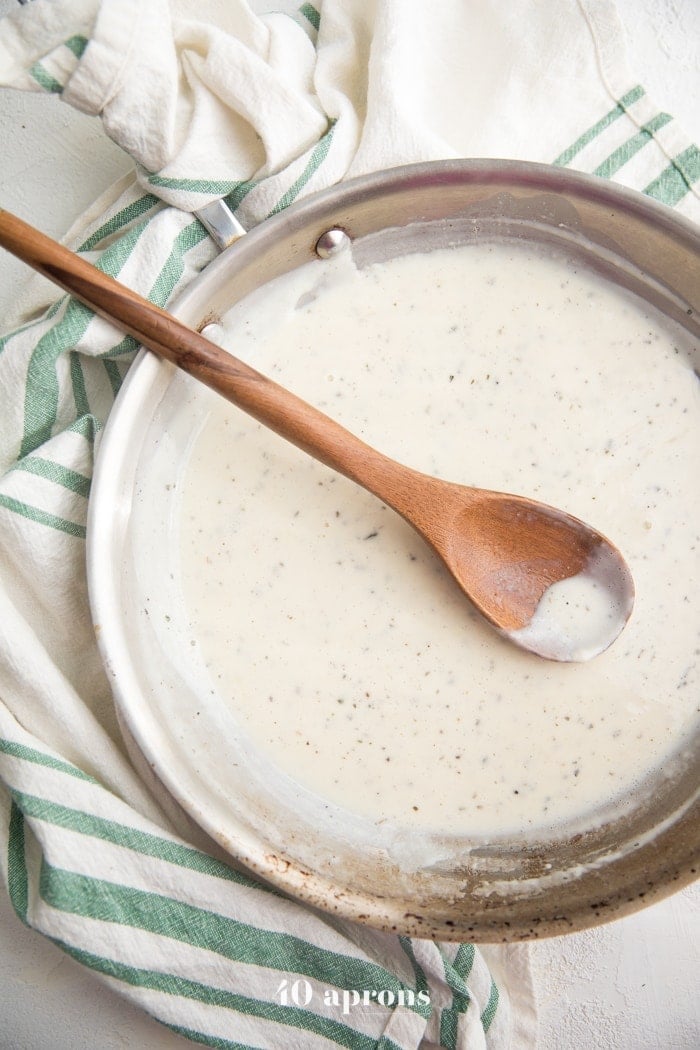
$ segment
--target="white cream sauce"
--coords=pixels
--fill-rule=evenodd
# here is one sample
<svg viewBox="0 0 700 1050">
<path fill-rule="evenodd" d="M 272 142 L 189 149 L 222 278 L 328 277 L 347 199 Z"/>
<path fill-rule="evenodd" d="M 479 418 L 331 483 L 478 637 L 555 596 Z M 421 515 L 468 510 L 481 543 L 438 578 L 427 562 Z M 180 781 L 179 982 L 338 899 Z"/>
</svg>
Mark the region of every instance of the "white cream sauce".
<svg viewBox="0 0 700 1050">
<path fill-rule="evenodd" d="M 617 637 L 627 622 L 633 603 L 633 591 L 612 550 L 602 545 L 591 554 L 581 572 L 550 585 L 544 593 L 531 620 L 525 627 L 503 633 L 513 642 L 544 657 L 559 660 L 588 660 L 602 653 Z"/>
<path fill-rule="evenodd" d="M 631 792 L 646 774 L 664 768 L 689 742 L 697 711 L 700 661 L 700 387 L 691 337 L 645 304 L 568 259 L 523 247 L 493 244 L 416 254 L 357 271 L 346 262 L 317 263 L 231 311 L 216 339 L 326 412 L 372 445 L 406 464 L 453 481 L 528 495 L 567 510 L 609 536 L 629 562 L 637 597 L 631 621 L 611 648 L 587 664 L 551 663 L 515 648 L 481 620 L 410 527 L 366 492 L 321 466 L 214 395 L 185 470 L 181 530 L 183 584 L 193 639 L 208 668 L 209 687 L 233 710 L 252 742 L 294 779 L 324 798 L 373 820 L 455 833 L 492 835 L 548 827 L 595 812 Z M 593 595 L 580 593 L 551 596 L 576 619 Z"/>
</svg>

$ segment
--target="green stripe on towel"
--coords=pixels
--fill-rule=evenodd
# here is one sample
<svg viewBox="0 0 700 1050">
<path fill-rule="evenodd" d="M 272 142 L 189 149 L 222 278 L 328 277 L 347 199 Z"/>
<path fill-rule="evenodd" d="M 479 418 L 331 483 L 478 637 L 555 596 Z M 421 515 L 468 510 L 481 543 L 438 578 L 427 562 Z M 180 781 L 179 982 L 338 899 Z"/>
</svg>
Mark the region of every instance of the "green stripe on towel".
<svg viewBox="0 0 700 1050">
<path fill-rule="evenodd" d="M 278 1002 L 246 996 L 163 971 L 146 970 L 133 965 L 129 965 L 74 948 L 65 942 L 55 942 L 76 960 L 98 972 L 128 984 L 232 1011 L 249 1017 L 253 1017 L 285 1027 L 317 1034 L 351 1050 L 376 1050 L 376 1040 L 357 1031 L 339 1021 L 319 1015 L 301 1007 L 281 1006 Z M 278 983 L 271 974 L 270 990 L 273 996 Z M 206 1045 L 217 1045 L 207 1034 Z M 223 1041 L 222 1046 L 239 1046 Z M 294 1037 L 290 1034 L 290 1046 Z"/>
<path fill-rule="evenodd" d="M 35 475 L 52 482 L 80 496 L 87 497 L 90 491 L 91 479 L 80 473 L 53 461 L 34 456 L 27 456 L 15 464 L 11 469 L 20 470 Z"/>
<path fill-rule="evenodd" d="M 593 174 L 606 178 L 610 178 L 640 150 L 653 141 L 653 134 L 672 120 L 671 116 L 665 113 L 661 113 L 645 124 L 640 130 L 614 151 L 594 170 Z"/>
<path fill-rule="evenodd" d="M 645 93 L 641 86 L 637 86 L 629 92 L 607 113 L 598 121 L 577 138 L 574 143 L 561 153 L 552 163 L 558 166 L 565 166 L 592 141 L 614 122 L 625 114 L 628 107 L 640 99 Z"/>
<path fill-rule="evenodd" d="M 9 511 L 37 524 L 42 525 L 67 534 L 77 538 L 84 539 L 86 535 L 86 527 L 53 514 L 42 509 L 32 506 L 0 493 L 0 506 Z"/>
<path fill-rule="evenodd" d="M 25 856 L 24 817 L 14 802 L 10 807 L 7 861 L 8 881 L 8 889 L 12 905 L 17 915 L 25 925 L 28 925 L 27 915 L 28 903 L 28 879 Z"/>
<path fill-rule="evenodd" d="M 276 890 L 260 884 L 253 878 L 194 848 L 171 839 L 126 825 L 29 794 L 13 790 L 12 799 L 26 817 L 42 821 L 81 834 L 99 841 L 105 841 L 124 849 L 215 878 L 249 887 L 274 896 L 280 896 Z"/>
<path fill-rule="evenodd" d="M 692 145 L 672 160 L 668 167 L 655 179 L 645 187 L 644 192 L 654 198 L 671 207 L 676 205 L 693 188 L 694 184 L 700 180 L 700 148 Z"/>
</svg>

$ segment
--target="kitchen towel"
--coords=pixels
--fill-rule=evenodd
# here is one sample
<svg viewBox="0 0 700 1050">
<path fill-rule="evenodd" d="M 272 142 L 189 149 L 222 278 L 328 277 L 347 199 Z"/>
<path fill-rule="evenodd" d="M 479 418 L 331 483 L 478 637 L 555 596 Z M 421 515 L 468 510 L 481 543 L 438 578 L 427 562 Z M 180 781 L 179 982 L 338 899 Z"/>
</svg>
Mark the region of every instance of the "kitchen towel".
<svg viewBox="0 0 700 1050">
<path fill-rule="evenodd" d="M 163 809 L 128 762 L 115 720 L 109 687 L 97 652 L 86 593 L 84 547 L 90 478 L 102 428 L 135 350 L 133 342 L 37 277 L 28 280 L 11 331 L 0 340 L 0 788 L 2 871 L 17 914 L 175 1031 L 196 1042 L 219 1047 L 495 1048 L 535 1046 L 534 996 L 525 946 L 482 948 L 400 938 L 326 917 L 269 891 L 233 869 L 175 808 Z M 46 93 L 100 118 L 107 134 L 132 156 L 136 166 L 67 231 L 65 243 L 159 304 L 166 305 L 217 253 L 195 212 L 222 196 L 247 228 L 299 198 L 342 179 L 401 163 L 464 156 L 513 157 L 575 167 L 631 185 L 699 219 L 700 152 L 627 72 L 620 26 L 609 0 L 521 0 L 427 5 L 411 0 L 326 0 L 303 4 L 249 5 L 240 0 L 34 0 L 0 22 L 0 85 Z M 304 1003 L 289 998 L 292 987 L 302 990 Z"/>
</svg>

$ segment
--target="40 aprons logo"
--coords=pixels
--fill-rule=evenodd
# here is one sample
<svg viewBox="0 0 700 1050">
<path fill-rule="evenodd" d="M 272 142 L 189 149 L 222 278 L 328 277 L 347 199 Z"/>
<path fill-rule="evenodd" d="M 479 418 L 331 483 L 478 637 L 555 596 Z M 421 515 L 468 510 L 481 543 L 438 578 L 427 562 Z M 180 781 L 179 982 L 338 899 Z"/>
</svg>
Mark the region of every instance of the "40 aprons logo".
<svg viewBox="0 0 700 1050">
<path fill-rule="evenodd" d="M 315 994 L 321 997 L 324 1005 L 339 1008 L 344 1015 L 348 1015 L 354 1007 L 370 1005 L 374 1003 L 387 1007 L 398 1006 L 427 1006 L 431 1003 L 428 991 L 415 991 L 408 989 L 391 990 L 387 989 L 347 989 L 325 988 Z M 278 1000 L 282 1006 L 293 1005 L 301 1007 L 310 1006 L 314 999 L 314 989 L 307 979 L 297 979 L 291 982 L 283 978 L 277 990 Z"/>
</svg>

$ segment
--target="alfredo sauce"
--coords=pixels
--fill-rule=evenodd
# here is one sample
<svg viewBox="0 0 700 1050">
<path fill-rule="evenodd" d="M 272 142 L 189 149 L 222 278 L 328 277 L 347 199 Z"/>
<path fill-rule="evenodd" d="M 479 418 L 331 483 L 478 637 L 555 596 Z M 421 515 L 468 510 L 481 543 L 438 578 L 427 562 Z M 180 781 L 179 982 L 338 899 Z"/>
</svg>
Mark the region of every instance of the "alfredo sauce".
<svg viewBox="0 0 700 1050">
<path fill-rule="evenodd" d="M 637 593 L 632 618 L 612 648 L 588 662 L 566 664 L 545 660 L 518 649 L 484 623 L 413 530 L 378 500 L 311 459 L 212 393 L 186 468 L 180 506 L 182 576 L 192 641 L 207 667 L 207 687 L 232 711 L 252 743 L 296 782 L 368 820 L 459 834 L 490 835 L 547 828 L 596 812 L 681 759 L 697 717 L 700 676 L 700 355 L 690 336 L 641 301 L 559 254 L 496 243 L 415 254 L 356 270 L 348 258 L 314 264 L 239 305 L 206 333 L 337 420 L 373 446 L 405 464 L 452 481 L 531 496 L 575 514 L 612 539 L 631 567 Z"/>
</svg>

